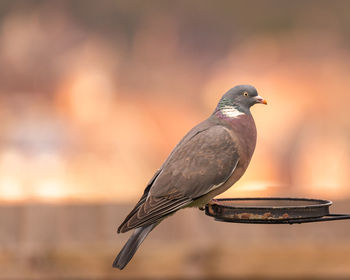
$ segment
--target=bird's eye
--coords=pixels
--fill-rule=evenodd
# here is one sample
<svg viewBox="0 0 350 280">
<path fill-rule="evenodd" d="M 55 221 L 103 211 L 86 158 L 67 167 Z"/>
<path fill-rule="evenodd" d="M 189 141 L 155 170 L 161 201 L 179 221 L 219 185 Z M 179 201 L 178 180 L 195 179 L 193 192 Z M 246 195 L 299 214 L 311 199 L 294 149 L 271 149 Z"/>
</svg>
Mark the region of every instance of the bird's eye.
<svg viewBox="0 0 350 280">
<path fill-rule="evenodd" d="M 243 94 L 246 98 L 248 96 L 248 92 L 244 92 Z"/>
</svg>

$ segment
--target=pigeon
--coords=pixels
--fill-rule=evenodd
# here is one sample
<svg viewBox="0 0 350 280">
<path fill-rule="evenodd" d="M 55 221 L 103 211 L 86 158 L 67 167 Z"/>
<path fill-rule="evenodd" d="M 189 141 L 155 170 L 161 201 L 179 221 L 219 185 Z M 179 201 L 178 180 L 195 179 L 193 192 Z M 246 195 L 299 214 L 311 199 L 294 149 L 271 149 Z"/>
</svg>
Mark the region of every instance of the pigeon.
<svg viewBox="0 0 350 280">
<path fill-rule="evenodd" d="M 135 230 L 114 261 L 113 267 L 123 269 L 129 262 L 141 244 L 150 232 L 163 220 L 182 208 L 193 207 L 202 208 L 215 196 L 225 191 L 241 178 L 248 166 L 255 149 L 257 135 L 255 123 L 250 111 L 251 106 L 255 104 L 267 104 L 266 100 L 259 96 L 256 89 L 250 85 L 239 85 L 230 89 L 223 95 L 211 116 L 191 129 L 176 146 L 160 168 L 150 180 L 138 202 L 119 227 L 117 233 L 124 233 L 133 229 Z"/>
</svg>

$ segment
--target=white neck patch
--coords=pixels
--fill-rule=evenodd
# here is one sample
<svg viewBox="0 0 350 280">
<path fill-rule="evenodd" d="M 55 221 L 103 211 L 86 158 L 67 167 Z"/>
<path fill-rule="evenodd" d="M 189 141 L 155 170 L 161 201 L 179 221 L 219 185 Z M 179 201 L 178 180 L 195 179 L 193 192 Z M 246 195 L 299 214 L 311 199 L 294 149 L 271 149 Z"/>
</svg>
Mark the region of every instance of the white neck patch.
<svg viewBox="0 0 350 280">
<path fill-rule="evenodd" d="M 242 112 L 237 109 L 233 106 L 226 106 L 224 107 L 219 111 L 223 112 L 221 113 L 228 117 L 232 118 L 236 118 L 241 115 L 242 115 L 246 114 Z"/>
</svg>

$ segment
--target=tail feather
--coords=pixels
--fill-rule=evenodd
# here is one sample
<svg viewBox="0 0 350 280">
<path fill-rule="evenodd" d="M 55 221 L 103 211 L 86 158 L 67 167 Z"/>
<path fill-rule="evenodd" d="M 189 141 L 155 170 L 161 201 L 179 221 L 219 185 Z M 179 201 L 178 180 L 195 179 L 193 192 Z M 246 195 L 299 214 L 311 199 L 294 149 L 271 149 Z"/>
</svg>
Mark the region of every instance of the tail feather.
<svg viewBox="0 0 350 280">
<path fill-rule="evenodd" d="M 113 267 L 118 268 L 121 270 L 127 265 L 136 252 L 138 248 L 146 237 L 153 229 L 157 224 L 152 224 L 147 226 L 143 227 L 136 228 L 133 233 L 116 258 L 113 263 Z"/>
</svg>

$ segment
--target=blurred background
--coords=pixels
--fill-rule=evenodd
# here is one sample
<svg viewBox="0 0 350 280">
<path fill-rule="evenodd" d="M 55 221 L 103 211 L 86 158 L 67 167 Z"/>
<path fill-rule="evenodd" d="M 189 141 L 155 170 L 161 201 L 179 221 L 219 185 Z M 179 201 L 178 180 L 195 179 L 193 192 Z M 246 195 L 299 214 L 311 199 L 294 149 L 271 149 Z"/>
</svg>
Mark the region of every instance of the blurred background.
<svg viewBox="0 0 350 280">
<path fill-rule="evenodd" d="M 350 277 L 350 223 L 345 221 L 288 226 L 224 224 L 216 222 L 196 209 L 181 211 L 152 232 L 127 268 L 121 272 L 111 268 L 112 261 L 127 239 L 129 234 L 117 235 L 116 229 L 138 199 L 148 181 L 176 144 L 188 130 L 211 114 L 222 94 L 237 84 L 252 84 L 268 102 L 269 106 L 256 106 L 252 109 L 258 131 L 257 147 L 248 171 L 236 186 L 225 193 L 221 197 L 264 196 L 297 196 L 330 199 L 335 201 L 334 212 L 350 212 L 350 112 L 348 108 L 350 95 L 350 1 L 218 1 L 200 0 L 158 1 L 154 0 L 110 1 L 19 1 L 1 0 L 0 8 L 0 279 L 210 279 L 214 278 L 237 279 L 333 279 Z"/>
</svg>

